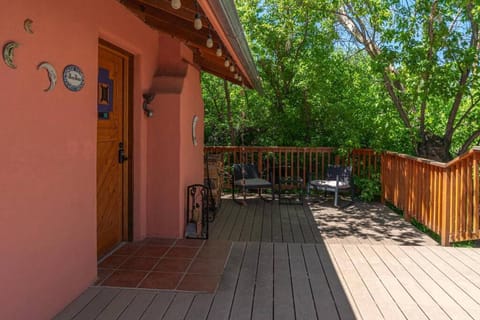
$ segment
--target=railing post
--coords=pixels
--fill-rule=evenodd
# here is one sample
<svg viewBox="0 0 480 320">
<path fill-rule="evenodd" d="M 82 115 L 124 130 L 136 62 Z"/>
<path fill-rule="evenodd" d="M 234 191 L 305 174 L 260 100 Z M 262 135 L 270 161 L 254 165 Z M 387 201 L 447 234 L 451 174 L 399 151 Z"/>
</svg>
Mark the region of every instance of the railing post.
<svg viewBox="0 0 480 320">
<path fill-rule="evenodd" d="M 382 153 L 381 156 L 381 169 L 380 173 L 381 189 L 381 203 L 384 204 L 385 204 L 386 200 L 385 177 L 386 176 L 385 173 L 386 167 L 385 169 L 386 159 L 385 161 L 386 156 L 385 153 Z"/>
<path fill-rule="evenodd" d="M 450 168 L 444 168 L 443 172 L 442 187 L 442 199 L 441 222 L 441 246 L 450 246 L 450 200 L 451 202 L 450 195 Z"/>
</svg>

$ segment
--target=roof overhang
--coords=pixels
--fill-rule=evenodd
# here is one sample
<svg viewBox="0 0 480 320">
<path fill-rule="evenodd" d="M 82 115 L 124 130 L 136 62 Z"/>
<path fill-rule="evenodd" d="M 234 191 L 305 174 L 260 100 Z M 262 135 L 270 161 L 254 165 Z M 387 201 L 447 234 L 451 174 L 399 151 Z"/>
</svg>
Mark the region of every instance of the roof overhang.
<svg viewBox="0 0 480 320">
<path fill-rule="evenodd" d="M 155 29 L 171 35 L 185 43 L 193 51 L 195 63 L 204 71 L 225 79 L 233 83 L 261 91 L 261 83 L 236 10 L 233 0 L 181 0 L 181 9 L 173 9 L 170 0 L 119 0 L 125 6 L 138 16 L 147 24 Z M 193 25 L 196 13 L 200 13 L 203 26 L 201 30 L 196 30 Z M 227 58 L 235 64 L 235 71 L 231 72 L 229 68 L 225 67 L 225 62 Z M 214 47 L 208 48 L 206 43 L 210 33 L 214 42 Z M 217 56 L 216 52 L 219 45 L 222 49 L 222 56 Z M 241 81 L 236 75 L 241 76 Z"/>
</svg>

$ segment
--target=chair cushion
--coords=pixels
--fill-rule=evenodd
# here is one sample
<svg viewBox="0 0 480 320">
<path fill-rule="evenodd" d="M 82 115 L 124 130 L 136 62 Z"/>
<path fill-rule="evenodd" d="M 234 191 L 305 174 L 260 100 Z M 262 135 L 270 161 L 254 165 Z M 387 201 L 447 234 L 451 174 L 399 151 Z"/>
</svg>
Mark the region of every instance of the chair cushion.
<svg viewBox="0 0 480 320">
<path fill-rule="evenodd" d="M 314 180 L 309 183 L 313 186 L 313 187 L 321 189 L 335 189 L 336 187 L 336 180 Z M 350 186 L 348 182 L 340 181 L 338 183 L 338 189 L 346 189 L 350 188 Z"/>
<path fill-rule="evenodd" d="M 234 184 L 236 185 L 234 186 L 244 186 L 247 188 L 270 188 L 272 187 L 272 183 L 264 179 L 256 178 L 252 179 L 243 179 L 235 180 Z"/>
</svg>

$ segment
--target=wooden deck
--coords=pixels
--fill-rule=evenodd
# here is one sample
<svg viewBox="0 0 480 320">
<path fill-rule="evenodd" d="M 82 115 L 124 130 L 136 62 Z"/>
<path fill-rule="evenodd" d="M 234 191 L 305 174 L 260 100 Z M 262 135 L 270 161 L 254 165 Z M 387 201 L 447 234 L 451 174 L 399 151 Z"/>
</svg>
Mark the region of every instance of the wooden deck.
<svg viewBox="0 0 480 320">
<path fill-rule="evenodd" d="M 250 201 L 248 206 L 239 206 L 226 200 L 211 231 L 211 239 L 229 239 L 234 240 L 219 288 L 213 294 L 100 287 L 91 287 L 54 319 L 287 319 L 480 319 L 480 249 L 439 247 L 408 225 L 404 226 L 380 206 L 368 207 L 357 205 L 342 211 L 327 207 L 314 206 L 311 212 L 307 206 L 285 205 L 254 200 Z M 338 219 L 340 232 L 331 225 Z M 363 214 L 367 222 L 355 217 Z M 402 226 L 407 230 L 389 230 Z M 408 245 L 404 245 L 403 235 L 408 239 Z M 376 213 L 364 212 L 368 208 Z"/>
</svg>

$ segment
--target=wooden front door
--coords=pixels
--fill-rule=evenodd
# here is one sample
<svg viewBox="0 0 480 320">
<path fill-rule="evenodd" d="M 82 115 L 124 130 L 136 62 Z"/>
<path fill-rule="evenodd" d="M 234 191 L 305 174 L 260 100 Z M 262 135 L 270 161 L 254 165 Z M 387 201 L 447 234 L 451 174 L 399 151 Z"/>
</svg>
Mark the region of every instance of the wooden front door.
<svg viewBox="0 0 480 320">
<path fill-rule="evenodd" d="M 129 93 L 130 89 L 129 76 L 131 57 L 127 54 L 101 41 L 99 47 L 98 99 L 97 164 L 97 256 L 101 257 L 110 251 L 119 243 L 128 238 L 129 178 L 129 141 L 128 137 L 129 119 Z"/>
</svg>

